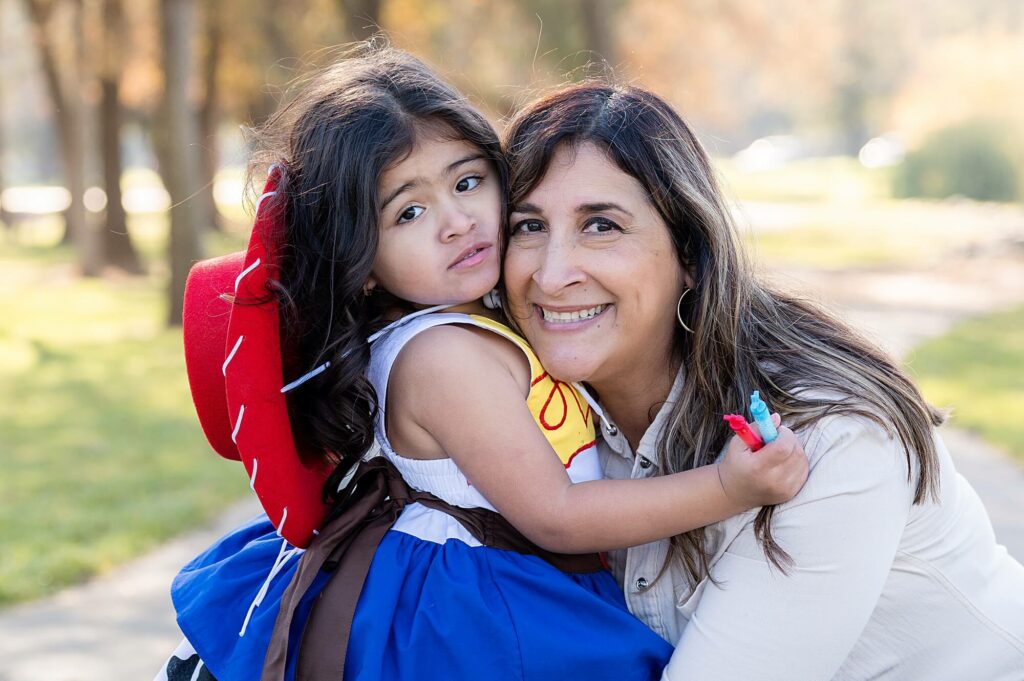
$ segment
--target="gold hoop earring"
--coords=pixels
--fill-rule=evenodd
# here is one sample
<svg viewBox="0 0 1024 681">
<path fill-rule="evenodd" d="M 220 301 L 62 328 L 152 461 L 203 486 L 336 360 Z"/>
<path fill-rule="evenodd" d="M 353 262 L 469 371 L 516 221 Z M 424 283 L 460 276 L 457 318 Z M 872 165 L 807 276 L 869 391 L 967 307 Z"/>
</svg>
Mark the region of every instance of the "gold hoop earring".
<svg viewBox="0 0 1024 681">
<path fill-rule="evenodd" d="M 693 331 L 683 320 L 680 307 L 685 297 L 692 289 L 687 287 L 683 292 L 678 301 L 676 310 L 677 314 L 677 319 L 680 325 L 686 332 L 693 333 Z"/>
</svg>

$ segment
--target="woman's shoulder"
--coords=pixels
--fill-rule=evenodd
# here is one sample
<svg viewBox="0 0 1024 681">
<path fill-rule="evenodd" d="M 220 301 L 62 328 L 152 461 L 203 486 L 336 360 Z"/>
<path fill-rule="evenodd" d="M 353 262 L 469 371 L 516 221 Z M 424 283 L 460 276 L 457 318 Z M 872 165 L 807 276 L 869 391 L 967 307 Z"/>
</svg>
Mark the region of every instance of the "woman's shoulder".
<svg viewBox="0 0 1024 681">
<path fill-rule="evenodd" d="M 876 418 L 862 412 L 854 412 L 850 395 L 831 390 L 816 388 L 795 391 L 795 395 L 803 402 L 822 406 L 823 415 L 793 429 L 809 455 L 814 451 L 828 450 L 860 438 L 884 440 L 890 439 L 894 429 L 886 424 L 881 415 Z"/>
<path fill-rule="evenodd" d="M 824 499 L 853 494 L 867 498 L 877 495 L 904 498 L 908 508 L 913 498 L 917 468 L 914 457 L 909 457 L 899 440 L 883 423 L 861 414 L 836 413 L 825 416 L 796 432 L 809 460 L 810 473 L 803 489 L 786 506 L 802 504 L 815 499 Z"/>
</svg>

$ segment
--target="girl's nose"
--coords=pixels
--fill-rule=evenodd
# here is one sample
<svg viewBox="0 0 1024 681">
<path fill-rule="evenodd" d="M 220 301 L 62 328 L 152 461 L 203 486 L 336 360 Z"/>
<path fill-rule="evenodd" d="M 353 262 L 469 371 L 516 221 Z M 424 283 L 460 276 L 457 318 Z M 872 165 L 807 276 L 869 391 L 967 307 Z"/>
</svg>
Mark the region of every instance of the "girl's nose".
<svg viewBox="0 0 1024 681">
<path fill-rule="evenodd" d="M 476 228 L 477 222 L 475 216 L 463 210 L 454 207 L 446 211 L 442 218 L 443 219 L 441 237 L 442 241 L 446 243 L 451 241 L 470 232 Z"/>
</svg>

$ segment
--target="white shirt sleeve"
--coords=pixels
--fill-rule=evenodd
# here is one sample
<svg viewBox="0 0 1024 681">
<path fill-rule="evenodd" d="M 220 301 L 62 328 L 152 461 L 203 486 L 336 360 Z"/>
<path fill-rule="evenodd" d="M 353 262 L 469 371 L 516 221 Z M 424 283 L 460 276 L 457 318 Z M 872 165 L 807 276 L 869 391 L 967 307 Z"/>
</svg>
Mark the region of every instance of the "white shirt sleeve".
<svg viewBox="0 0 1024 681">
<path fill-rule="evenodd" d="M 812 468 L 806 485 L 794 499 L 776 509 L 771 530 L 777 542 L 794 560 L 786 575 L 769 564 L 754 535 L 753 523 L 748 524 L 710 571 L 717 584 L 707 580 L 681 608 L 694 610 L 662 678 L 674 681 L 693 679 L 781 681 L 830 680 L 842 664 L 868 621 L 885 584 L 907 520 L 914 493 L 914 482 L 909 481 L 904 450 L 875 424 L 848 417 L 838 417 L 823 427 L 814 451 L 808 450 Z"/>
</svg>

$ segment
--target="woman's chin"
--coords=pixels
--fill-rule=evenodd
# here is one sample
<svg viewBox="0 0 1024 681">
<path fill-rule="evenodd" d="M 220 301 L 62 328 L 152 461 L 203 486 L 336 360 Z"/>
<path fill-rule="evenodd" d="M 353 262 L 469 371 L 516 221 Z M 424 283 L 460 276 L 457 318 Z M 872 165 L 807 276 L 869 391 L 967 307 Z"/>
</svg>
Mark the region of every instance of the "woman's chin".
<svg viewBox="0 0 1024 681">
<path fill-rule="evenodd" d="M 593 359 L 584 349 L 576 351 L 571 348 L 559 347 L 550 352 L 537 351 L 539 358 L 546 371 L 557 380 L 568 383 L 583 382 L 591 380 L 597 367 L 597 363 Z"/>
</svg>

